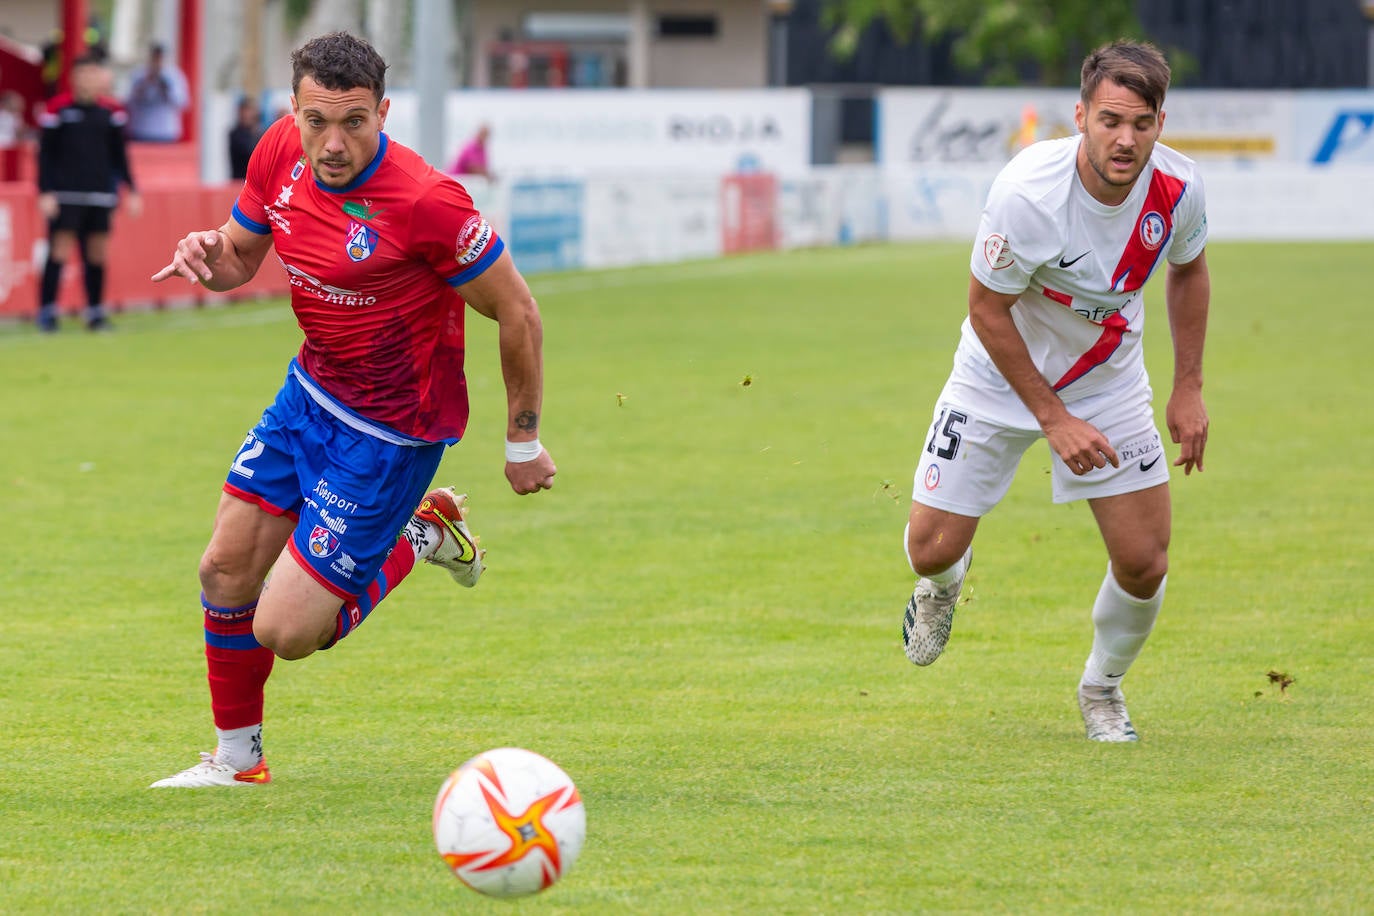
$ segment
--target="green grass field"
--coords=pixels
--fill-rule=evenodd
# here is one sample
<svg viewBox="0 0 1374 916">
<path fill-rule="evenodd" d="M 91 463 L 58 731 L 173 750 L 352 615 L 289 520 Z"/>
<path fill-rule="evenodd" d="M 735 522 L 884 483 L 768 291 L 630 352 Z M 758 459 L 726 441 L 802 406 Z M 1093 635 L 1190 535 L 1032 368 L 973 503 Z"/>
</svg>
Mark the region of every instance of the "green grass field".
<svg viewBox="0 0 1374 916">
<path fill-rule="evenodd" d="M 531 280 L 545 315 L 547 383 L 542 436 L 561 468 L 553 492 L 516 498 L 502 478 L 503 399 L 492 324 L 469 318 L 472 425 L 439 474 L 472 493 L 474 526 L 490 549 L 488 574 L 474 592 L 459 591 L 440 570 L 420 569 L 341 647 L 297 663 L 279 662 L 269 686 L 265 742 L 276 781 L 263 789 L 150 792 L 146 787 L 212 747 L 196 570 L 229 459 L 279 385 L 299 334 L 282 303 L 122 316 L 112 336 L 0 328 L 0 764 L 0 912 L 107 913 L 283 912 L 874 913 L 921 912 L 1354 913 L 1374 911 L 1374 736 L 1370 454 L 1374 454 L 1374 313 L 1366 305 L 1368 245 L 1215 245 L 1206 392 L 1213 425 L 1204 474 L 1174 478 L 1175 527 L 1168 598 L 1153 637 L 1125 684 L 1140 745 L 1106 747 L 1085 741 L 1073 691 L 1092 637 L 1089 613 L 1106 561 L 1087 507 L 1051 505 L 1046 448 L 1032 449 L 1007 500 L 986 521 L 949 652 L 931 669 L 914 669 L 899 648 L 899 617 L 912 583 L 900 545 L 916 458 L 964 313 L 967 247 L 961 244 L 811 251 Z M 453 880 L 432 848 L 429 807 L 447 771 L 483 748 L 523 745 L 557 760 L 580 784 L 590 832 L 578 866 L 556 888 L 519 904 L 486 901 Z M 1171 367 L 1161 281 L 1153 282 L 1147 346 L 1161 415 Z M 1281 692 L 1268 671 L 1296 679 Z"/>
</svg>

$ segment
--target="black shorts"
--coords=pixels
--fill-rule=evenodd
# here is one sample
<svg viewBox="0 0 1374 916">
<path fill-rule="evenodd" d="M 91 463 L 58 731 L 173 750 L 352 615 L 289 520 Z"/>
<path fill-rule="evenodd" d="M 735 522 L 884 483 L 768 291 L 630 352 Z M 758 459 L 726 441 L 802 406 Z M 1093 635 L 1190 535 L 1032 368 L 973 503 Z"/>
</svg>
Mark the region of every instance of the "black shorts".
<svg viewBox="0 0 1374 916">
<path fill-rule="evenodd" d="M 65 231 L 72 232 L 83 238 L 93 234 L 109 233 L 111 218 L 111 207 L 61 203 L 59 207 L 59 212 L 56 218 L 49 221 L 49 232 Z"/>
</svg>

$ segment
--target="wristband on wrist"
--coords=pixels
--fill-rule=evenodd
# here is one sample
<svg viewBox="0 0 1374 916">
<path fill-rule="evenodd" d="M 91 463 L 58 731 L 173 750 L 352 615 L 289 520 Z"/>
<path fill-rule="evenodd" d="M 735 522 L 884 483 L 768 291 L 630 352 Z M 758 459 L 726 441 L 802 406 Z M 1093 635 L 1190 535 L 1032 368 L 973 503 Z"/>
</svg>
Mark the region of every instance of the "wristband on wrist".
<svg viewBox="0 0 1374 916">
<path fill-rule="evenodd" d="M 508 462 L 521 463 L 532 461 L 538 458 L 542 451 L 542 446 L 537 438 L 527 442 L 513 442 L 506 439 L 505 446 L 505 457 Z"/>
</svg>

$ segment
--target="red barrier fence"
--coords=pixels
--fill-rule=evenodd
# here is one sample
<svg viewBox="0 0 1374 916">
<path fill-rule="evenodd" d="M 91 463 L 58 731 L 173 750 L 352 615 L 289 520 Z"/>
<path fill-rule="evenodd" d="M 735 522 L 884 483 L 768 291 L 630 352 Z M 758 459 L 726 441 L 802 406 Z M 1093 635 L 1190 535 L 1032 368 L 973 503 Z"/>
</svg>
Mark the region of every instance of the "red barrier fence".
<svg viewBox="0 0 1374 916">
<path fill-rule="evenodd" d="M 143 213 L 134 218 L 122 206 L 114 215 L 107 262 L 105 301 L 114 310 L 290 294 L 286 274 L 271 257 L 251 283 L 229 294 L 213 293 L 179 278 L 154 285 L 149 278 L 172 259 L 177 241 L 191 231 L 221 226 L 227 221 L 240 185 L 201 186 L 196 178 L 194 148 L 192 144 L 132 144 L 133 169 L 143 195 Z M 46 254 L 46 227 L 37 209 L 34 180 L 0 183 L 0 318 L 34 318 L 38 309 L 38 286 Z M 719 197 L 723 251 L 728 254 L 775 249 L 780 245 L 779 182 L 774 175 L 753 173 L 724 176 Z M 85 305 L 79 257 L 64 266 L 58 306 L 63 313 L 76 314 Z"/>
<path fill-rule="evenodd" d="M 774 175 L 759 173 L 729 175 L 722 181 L 722 239 L 724 253 L 731 254 L 752 251 L 777 249 L 780 236 L 777 220 L 778 181 Z"/>
<path fill-rule="evenodd" d="M 191 231 L 225 224 L 240 186 L 235 184 L 204 188 L 197 180 L 193 144 L 132 144 L 131 157 L 143 200 L 143 212 L 135 218 L 122 206 L 114 213 L 107 260 L 106 301 L 114 310 L 285 294 L 290 291 L 285 275 L 270 256 L 252 282 L 230 294 L 215 293 L 177 278 L 156 285 L 149 278 L 170 261 L 177 241 Z M 46 252 L 46 225 L 36 205 L 37 192 L 34 180 L 0 183 L 0 317 L 31 318 L 37 314 L 39 281 Z M 77 313 L 85 304 L 79 257 L 74 256 L 64 269 L 58 303 L 63 313 Z"/>
</svg>

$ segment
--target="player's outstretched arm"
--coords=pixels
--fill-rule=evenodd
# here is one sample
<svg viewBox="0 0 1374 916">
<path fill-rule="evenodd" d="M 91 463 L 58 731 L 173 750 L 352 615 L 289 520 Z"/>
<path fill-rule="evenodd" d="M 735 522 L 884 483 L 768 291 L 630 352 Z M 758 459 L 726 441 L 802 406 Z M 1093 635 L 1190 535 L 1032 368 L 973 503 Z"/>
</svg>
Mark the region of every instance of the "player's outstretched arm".
<svg viewBox="0 0 1374 916">
<path fill-rule="evenodd" d="M 524 279 L 516 269 L 508 252 L 503 252 L 494 264 L 476 278 L 457 288 L 468 304 L 481 314 L 498 322 L 500 355 L 508 405 L 506 476 L 516 493 L 525 494 L 551 488 L 556 469 L 551 455 L 537 442 L 542 400 L 542 322 L 537 305 Z"/>
<path fill-rule="evenodd" d="M 1172 441 L 1180 445 L 1180 453 L 1173 465 L 1183 466 L 1186 476 L 1194 469 L 1203 472 L 1203 458 L 1209 430 L 1209 420 L 1202 395 L 1203 373 L 1203 354 L 1210 299 L 1210 278 L 1204 252 L 1186 265 L 1170 264 L 1166 278 L 1166 296 L 1174 353 L 1174 371 L 1173 390 L 1166 409 L 1166 420 Z"/>
<path fill-rule="evenodd" d="M 272 244 L 271 236 L 251 233 L 231 219 L 222 228 L 192 232 L 178 242 L 172 261 L 151 277 L 153 281 L 160 282 L 175 276 L 180 276 L 193 283 L 199 282 L 212 290 L 220 292 L 231 290 L 248 282 L 255 275 Z"/>
</svg>

